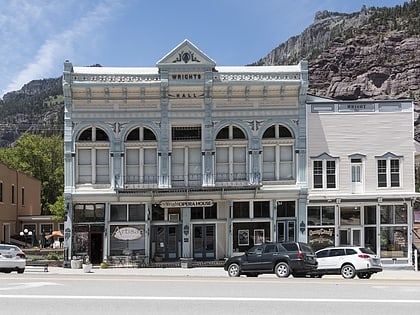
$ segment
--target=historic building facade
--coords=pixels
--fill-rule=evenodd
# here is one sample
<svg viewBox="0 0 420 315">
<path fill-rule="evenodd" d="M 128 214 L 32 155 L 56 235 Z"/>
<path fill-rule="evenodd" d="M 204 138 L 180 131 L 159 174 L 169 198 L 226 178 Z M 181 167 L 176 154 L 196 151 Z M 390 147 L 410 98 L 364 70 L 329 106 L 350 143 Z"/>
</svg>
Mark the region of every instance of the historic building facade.
<svg viewBox="0 0 420 315">
<path fill-rule="evenodd" d="M 218 260 L 247 249 L 254 244 L 263 241 L 306 240 L 306 210 L 307 190 L 306 167 L 306 116 L 305 100 L 308 83 L 307 65 L 305 61 L 292 66 L 258 67 L 221 67 L 186 39 L 151 68 L 74 67 L 68 60 L 64 65 L 63 85 L 65 100 L 65 194 L 66 209 L 65 230 L 65 260 L 67 264 L 73 256 L 89 255 L 91 260 L 97 263 L 115 256 L 140 254 L 156 261 L 167 261 L 191 258 L 198 260 Z"/>
<path fill-rule="evenodd" d="M 358 101 L 337 101 L 307 95 L 308 194 L 307 216 L 308 220 L 308 241 L 315 248 L 322 248 L 329 245 L 360 245 L 369 247 L 379 255 L 384 264 L 411 264 L 413 233 L 413 205 L 418 195 L 415 191 L 415 158 L 416 146 L 414 141 L 413 116 L 413 102 L 405 100 L 383 101 L 368 100 Z"/>
<path fill-rule="evenodd" d="M 412 219 L 412 204 L 415 199 L 414 178 L 413 108 L 411 101 L 340 102 L 307 95 L 308 79 L 307 61 L 303 61 L 296 65 L 264 67 L 221 67 L 186 39 L 150 68 L 75 67 L 68 60 L 64 63 L 63 86 L 65 101 L 65 199 L 66 207 L 65 230 L 65 266 L 75 256 L 88 256 L 95 263 L 114 257 L 141 255 L 156 261 L 175 261 L 185 257 L 200 260 L 220 260 L 245 250 L 254 244 L 266 241 L 305 241 L 318 248 L 330 245 L 355 244 L 371 246 L 385 262 L 411 264 Z"/>
</svg>

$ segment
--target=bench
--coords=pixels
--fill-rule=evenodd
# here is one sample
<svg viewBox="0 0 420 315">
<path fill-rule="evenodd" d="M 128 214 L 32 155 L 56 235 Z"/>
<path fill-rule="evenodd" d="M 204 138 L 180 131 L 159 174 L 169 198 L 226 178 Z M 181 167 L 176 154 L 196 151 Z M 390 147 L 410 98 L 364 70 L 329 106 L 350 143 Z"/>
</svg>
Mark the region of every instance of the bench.
<svg viewBox="0 0 420 315">
<path fill-rule="evenodd" d="M 30 262 L 28 263 L 27 261 L 26 266 L 26 268 L 43 268 L 44 273 L 45 272 L 48 272 L 48 264 L 46 263 L 42 263 Z"/>
</svg>

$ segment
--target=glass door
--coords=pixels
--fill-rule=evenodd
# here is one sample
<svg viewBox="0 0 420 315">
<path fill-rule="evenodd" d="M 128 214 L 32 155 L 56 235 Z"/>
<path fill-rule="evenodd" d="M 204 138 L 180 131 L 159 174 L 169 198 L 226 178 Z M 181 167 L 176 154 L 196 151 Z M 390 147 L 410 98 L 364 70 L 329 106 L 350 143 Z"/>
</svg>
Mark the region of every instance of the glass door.
<svg viewBox="0 0 420 315">
<path fill-rule="evenodd" d="M 355 228 L 351 227 L 353 228 L 343 228 L 339 230 L 339 243 L 341 246 L 344 245 L 348 245 L 361 246 L 362 243 L 361 240 L 362 231 L 361 228 Z"/>
<path fill-rule="evenodd" d="M 155 259 L 170 260 L 176 259 L 179 257 L 178 250 L 178 245 L 180 241 L 179 232 L 179 225 L 168 225 L 164 226 L 152 226 L 152 246 L 154 246 L 154 253 Z"/>
<path fill-rule="evenodd" d="M 294 220 L 282 220 L 277 222 L 277 241 L 280 242 L 292 242 L 296 240 L 296 221 Z"/>
<path fill-rule="evenodd" d="M 201 224 L 199 225 L 193 225 L 193 257 L 196 259 L 215 259 L 215 224 Z"/>
</svg>

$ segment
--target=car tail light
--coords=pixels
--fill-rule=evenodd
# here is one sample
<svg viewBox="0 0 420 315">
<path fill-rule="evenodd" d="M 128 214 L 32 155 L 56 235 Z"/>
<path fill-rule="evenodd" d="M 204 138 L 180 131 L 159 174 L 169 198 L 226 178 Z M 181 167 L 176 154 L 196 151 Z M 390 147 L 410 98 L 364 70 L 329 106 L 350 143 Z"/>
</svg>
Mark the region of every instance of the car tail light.
<svg viewBox="0 0 420 315">
<path fill-rule="evenodd" d="M 370 259 L 370 256 L 366 254 L 359 254 L 358 257 L 364 259 Z"/>
<path fill-rule="evenodd" d="M 17 253 L 16 256 L 22 259 L 25 259 L 26 257 L 27 256 L 23 253 Z"/>
<path fill-rule="evenodd" d="M 303 253 L 300 251 L 298 251 L 297 255 L 297 259 L 302 259 L 303 257 Z"/>
</svg>

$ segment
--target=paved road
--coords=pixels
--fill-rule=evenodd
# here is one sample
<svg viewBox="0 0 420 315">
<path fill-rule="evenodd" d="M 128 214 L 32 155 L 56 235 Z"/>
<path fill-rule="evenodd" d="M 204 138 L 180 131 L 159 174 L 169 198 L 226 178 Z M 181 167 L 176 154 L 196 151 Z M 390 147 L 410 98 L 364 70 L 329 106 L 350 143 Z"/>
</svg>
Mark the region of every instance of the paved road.
<svg viewBox="0 0 420 315">
<path fill-rule="evenodd" d="M 53 274 L 72 275 L 77 274 L 89 276 L 92 275 L 124 275 L 157 276 L 166 276 L 217 277 L 227 277 L 227 274 L 222 267 L 206 267 L 184 268 L 114 268 L 100 269 L 99 266 L 94 266 L 91 273 L 83 273 L 83 269 L 75 269 L 55 267 L 50 267 L 48 274 Z M 420 280 L 420 271 L 417 272 L 413 270 L 403 269 L 396 267 L 386 267 L 383 272 L 374 274 L 371 279 Z M 28 267 L 25 273 L 42 273 L 41 268 L 30 268 Z M 341 278 L 341 276 L 335 275 L 333 276 L 324 276 L 324 278 Z M 274 275 L 260 275 L 259 277 L 277 277 Z"/>
<path fill-rule="evenodd" d="M 23 274 L 0 274 L 0 296 L 1 314 L 28 313 L 38 315 L 63 315 L 86 314 L 92 315 L 117 314 L 170 314 L 174 315 L 253 314 L 278 314 L 281 309 L 283 314 L 299 315 L 308 314 L 315 315 L 338 314 L 342 315 L 367 314 L 416 314 L 420 307 L 420 273 L 412 270 L 387 269 L 368 280 L 346 280 L 339 276 L 326 276 L 321 279 L 297 278 L 279 279 L 274 275 L 263 275 L 257 278 L 230 278 L 221 267 L 201 268 L 117 268 L 100 269 L 96 266 L 91 273 L 84 273 L 81 269 L 53 268 L 44 273 L 41 269 L 29 269 Z"/>
</svg>

